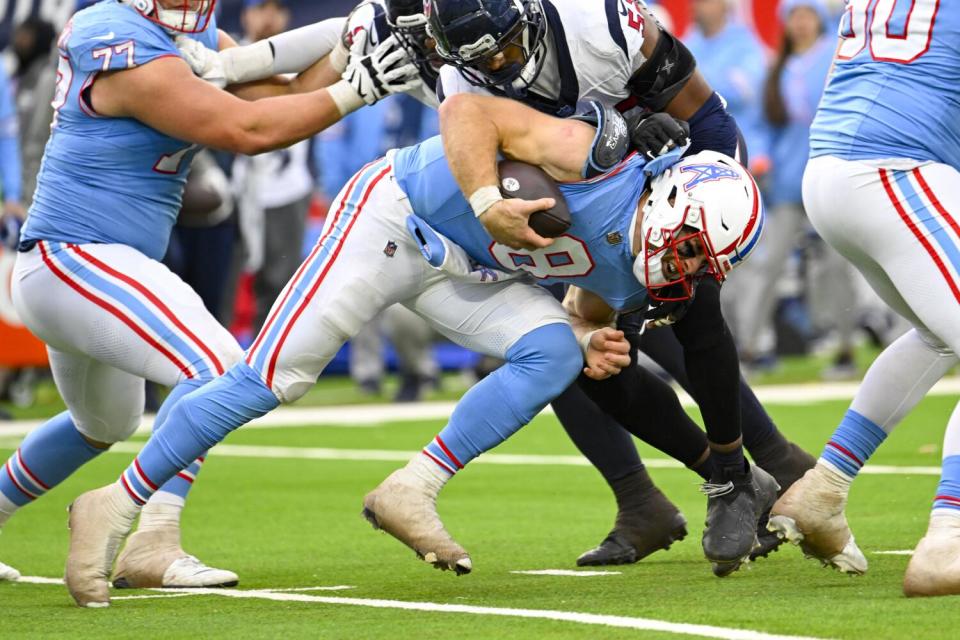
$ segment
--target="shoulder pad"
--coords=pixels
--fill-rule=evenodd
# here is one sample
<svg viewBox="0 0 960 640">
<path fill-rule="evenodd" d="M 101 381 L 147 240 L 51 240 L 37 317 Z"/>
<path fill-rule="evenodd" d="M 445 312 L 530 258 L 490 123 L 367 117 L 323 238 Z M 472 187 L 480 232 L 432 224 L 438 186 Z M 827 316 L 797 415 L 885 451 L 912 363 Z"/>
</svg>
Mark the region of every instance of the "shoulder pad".
<svg viewBox="0 0 960 640">
<path fill-rule="evenodd" d="M 597 129 L 590 151 L 581 173 L 583 178 L 588 179 L 602 174 L 614 167 L 626 157 L 630 148 L 630 141 L 628 127 L 622 115 L 613 108 L 605 106 L 597 100 L 589 102 L 591 110 L 572 118 L 594 125 Z"/>
</svg>

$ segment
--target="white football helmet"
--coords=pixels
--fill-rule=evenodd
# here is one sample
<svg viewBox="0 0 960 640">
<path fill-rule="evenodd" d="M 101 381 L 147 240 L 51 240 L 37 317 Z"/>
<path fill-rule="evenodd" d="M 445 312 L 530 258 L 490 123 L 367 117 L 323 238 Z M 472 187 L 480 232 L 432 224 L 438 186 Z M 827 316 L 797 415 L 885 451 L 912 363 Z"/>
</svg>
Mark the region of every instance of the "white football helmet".
<svg viewBox="0 0 960 640">
<path fill-rule="evenodd" d="M 763 226 L 764 210 L 756 183 L 748 171 L 732 158 L 714 151 L 703 151 L 685 158 L 651 181 L 649 196 L 640 213 L 641 249 L 634 263 L 633 272 L 640 282 L 646 286 L 652 299 L 664 301 L 692 298 L 696 281 L 708 273 L 722 283 L 729 271 L 746 259 L 760 238 Z M 684 273 L 683 259 L 691 257 L 688 249 L 680 250 L 690 240 L 697 242 L 707 257 L 705 267 L 695 273 Z"/>
<path fill-rule="evenodd" d="M 203 32 L 210 23 L 217 0 L 168 0 L 164 3 L 160 0 L 121 0 L 123 4 L 128 4 L 147 19 L 164 27 L 168 32 L 189 34 Z"/>
</svg>

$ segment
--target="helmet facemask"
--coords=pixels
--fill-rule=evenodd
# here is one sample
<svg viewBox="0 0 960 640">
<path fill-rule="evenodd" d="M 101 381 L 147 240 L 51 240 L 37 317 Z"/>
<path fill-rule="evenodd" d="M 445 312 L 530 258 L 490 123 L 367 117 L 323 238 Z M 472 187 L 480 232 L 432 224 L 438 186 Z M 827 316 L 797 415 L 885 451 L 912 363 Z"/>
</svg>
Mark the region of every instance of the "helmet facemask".
<svg viewBox="0 0 960 640">
<path fill-rule="evenodd" d="M 443 61 L 437 52 L 434 40 L 427 34 L 427 18 L 422 12 L 408 15 L 398 15 L 392 20 L 388 17 L 387 21 L 392 33 L 400 44 L 406 51 L 421 72 L 431 78 L 436 78 Z"/>
<path fill-rule="evenodd" d="M 763 209 L 755 182 L 746 170 L 733 159 L 713 151 L 705 151 L 686 158 L 652 180 L 648 196 L 634 224 L 640 224 L 640 250 L 632 269 L 638 280 L 647 287 L 649 296 L 656 301 L 674 301 L 692 298 L 697 285 L 707 275 L 722 283 L 731 270 L 749 256 L 761 235 L 763 224 Z M 703 256 L 697 268 L 690 270 L 689 259 Z"/>
<path fill-rule="evenodd" d="M 427 34 L 436 41 L 436 52 L 444 61 L 457 67 L 465 79 L 473 85 L 483 88 L 499 88 L 511 95 L 522 95 L 538 77 L 546 56 L 546 23 L 539 0 L 513 0 L 518 16 L 516 22 L 508 31 L 498 38 L 496 34 L 486 33 L 473 42 L 456 47 L 433 20 L 427 26 Z M 501 54 L 506 58 L 506 62 L 496 69 L 491 68 L 494 58 Z"/>
<path fill-rule="evenodd" d="M 171 33 L 193 34 L 205 31 L 211 21 L 217 0 L 176 0 L 170 3 L 172 7 L 164 6 L 160 0 L 121 0 L 131 6 L 147 19 L 158 24 Z"/>
</svg>

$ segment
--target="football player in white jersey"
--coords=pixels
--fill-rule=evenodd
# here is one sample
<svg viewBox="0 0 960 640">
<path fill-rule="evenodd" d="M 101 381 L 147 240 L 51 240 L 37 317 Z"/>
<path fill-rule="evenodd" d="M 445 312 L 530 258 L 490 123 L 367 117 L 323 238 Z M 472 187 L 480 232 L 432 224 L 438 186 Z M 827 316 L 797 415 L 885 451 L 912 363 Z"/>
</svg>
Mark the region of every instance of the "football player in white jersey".
<svg viewBox="0 0 960 640">
<path fill-rule="evenodd" d="M 811 129 L 811 157 L 802 180 L 804 206 L 817 232 L 860 271 L 883 300 L 914 327 L 884 350 L 869 369 L 859 390 L 815 466 L 785 494 L 772 510 L 770 525 L 810 555 L 846 573 L 865 573 L 868 562 L 855 542 L 844 514 L 849 488 L 863 465 L 902 419 L 941 377 L 957 365 L 960 348 L 960 103 L 960 6 L 935 0 L 909 2 L 849 0 L 841 22 L 834 66 Z M 942 476 L 935 495 L 926 536 L 919 542 L 907 568 L 903 586 L 906 596 L 960 594 L 960 405 L 948 419 L 942 454 Z"/>
</svg>

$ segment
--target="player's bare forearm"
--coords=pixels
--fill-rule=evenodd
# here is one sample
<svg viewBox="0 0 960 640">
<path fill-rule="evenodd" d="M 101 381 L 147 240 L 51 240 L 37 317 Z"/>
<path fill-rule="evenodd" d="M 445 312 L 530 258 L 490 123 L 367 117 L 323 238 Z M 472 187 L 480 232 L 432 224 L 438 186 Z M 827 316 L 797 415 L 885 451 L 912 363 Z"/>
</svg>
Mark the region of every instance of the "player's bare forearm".
<svg viewBox="0 0 960 640">
<path fill-rule="evenodd" d="M 466 94 L 458 94 L 447 99 L 440 107 L 441 132 L 448 161 L 454 175 L 464 192 L 468 194 L 481 187 L 497 183 L 496 163 L 498 150 L 509 158 L 539 166 L 558 181 L 578 180 L 595 134 L 594 128 L 583 122 L 547 116 L 518 102 L 504 98 Z"/>
<path fill-rule="evenodd" d="M 325 88 L 340 80 L 340 74 L 333 69 L 328 56 L 320 60 L 297 76 L 291 79 L 280 76 L 276 76 L 263 80 L 237 85 L 229 85 L 228 90 L 239 98 L 246 100 L 258 100 L 264 98 L 305 93 Z"/>
<path fill-rule="evenodd" d="M 623 332 L 613 328 L 614 312 L 600 297 L 577 287 L 571 287 L 564 301 L 564 305 L 570 316 L 572 328 L 584 354 L 584 375 L 595 380 L 602 380 L 618 374 L 631 363 L 630 355 L 631 347 Z"/>
<path fill-rule="evenodd" d="M 602 298 L 586 290 L 571 286 L 564 297 L 563 305 L 569 316 L 573 330 L 578 339 L 595 330 L 613 326 L 615 318 L 615 312 Z"/>
<path fill-rule="evenodd" d="M 102 115 L 113 117 L 132 117 L 174 138 L 239 153 L 255 154 L 290 145 L 312 136 L 340 119 L 341 115 L 337 105 L 326 90 L 297 95 L 268 98 L 251 102 L 244 101 L 197 78 L 182 59 L 167 57 L 126 71 L 104 74 L 93 85 L 92 96 L 95 109 Z M 168 89 L 172 86 L 178 87 L 175 92 Z"/>
<path fill-rule="evenodd" d="M 306 93 L 328 87 L 341 79 L 341 74 L 333 68 L 328 55 L 320 59 L 293 78 L 289 79 L 283 76 L 273 76 L 246 83 L 228 86 L 228 90 L 239 98 L 246 100 L 256 100 L 264 98 L 301 93 Z M 218 45 L 221 51 L 237 47 L 236 41 L 230 36 L 224 32 L 220 31 Z"/>
</svg>

